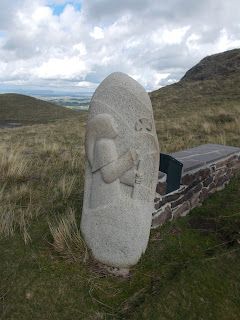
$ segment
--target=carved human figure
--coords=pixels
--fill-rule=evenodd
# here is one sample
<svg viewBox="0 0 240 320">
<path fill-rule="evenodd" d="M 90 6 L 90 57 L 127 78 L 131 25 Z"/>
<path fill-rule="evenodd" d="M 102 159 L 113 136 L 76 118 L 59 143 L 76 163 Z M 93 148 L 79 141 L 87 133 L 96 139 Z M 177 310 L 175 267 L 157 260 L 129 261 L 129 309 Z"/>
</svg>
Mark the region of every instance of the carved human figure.
<svg viewBox="0 0 240 320">
<path fill-rule="evenodd" d="M 158 176 L 159 158 L 159 151 L 152 110 L 151 102 L 147 93 L 141 85 L 124 73 L 113 73 L 100 84 L 94 94 L 89 107 L 85 141 L 86 157 L 84 199 L 81 223 L 81 230 L 87 245 L 92 251 L 94 258 L 104 264 L 122 269 L 127 269 L 138 262 L 141 256 L 145 252 L 148 242 L 150 231 L 155 193 Z"/>
<path fill-rule="evenodd" d="M 120 183 L 123 183 L 133 187 L 135 183 L 141 183 L 141 176 L 133 167 L 136 163 L 139 157 L 137 149 L 138 145 L 134 148 L 130 148 L 121 156 L 118 155 L 115 140 L 118 135 L 118 129 L 113 117 L 108 114 L 100 114 L 88 122 L 88 130 L 86 136 L 86 152 L 87 158 L 91 166 L 92 176 L 92 186 L 90 202 L 90 208 L 96 208 L 99 206 L 106 205 L 115 201 L 122 196 L 121 194 Z"/>
</svg>

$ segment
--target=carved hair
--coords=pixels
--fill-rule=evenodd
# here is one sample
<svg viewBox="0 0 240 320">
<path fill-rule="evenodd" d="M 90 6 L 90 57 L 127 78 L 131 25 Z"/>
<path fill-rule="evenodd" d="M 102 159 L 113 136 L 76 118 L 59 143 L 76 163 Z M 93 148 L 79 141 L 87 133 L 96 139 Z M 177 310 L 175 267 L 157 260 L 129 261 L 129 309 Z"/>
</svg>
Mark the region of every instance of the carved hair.
<svg viewBox="0 0 240 320">
<path fill-rule="evenodd" d="M 86 132 L 85 142 L 86 154 L 91 166 L 93 166 L 94 154 L 94 149 L 96 141 L 104 138 L 111 139 L 115 139 L 118 135 L 116 122 L 115 121 L 113 117 L 109 114 L 101 114 L 96 116 L 89 121 L 88 122 Z"/>
</svg>

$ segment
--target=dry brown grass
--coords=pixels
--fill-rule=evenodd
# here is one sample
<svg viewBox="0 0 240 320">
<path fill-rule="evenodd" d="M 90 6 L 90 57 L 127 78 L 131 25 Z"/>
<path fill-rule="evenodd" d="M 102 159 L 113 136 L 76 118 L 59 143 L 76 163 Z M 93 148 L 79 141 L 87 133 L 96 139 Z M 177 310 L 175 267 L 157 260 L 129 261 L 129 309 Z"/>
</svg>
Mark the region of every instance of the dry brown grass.
<svg viewBox="0 0 240 320">
<path fill-rule="evenodd" d="M 29 162 L 27 158 L 22 155 L 23 148 L 18 145 L 14 146 L 13 144 L 9 149 L 9 146 L 5 143 L 0 143 L 0 178 L 6 182 L 15 181 L 20 181 L 25 179 L 26 178 Z"/>
<path fill-rule="evenodd" d="M 32 222 L 37 216 L 57 217 L 55 223 L 51 220 L 52 231 L 55 224 L 54 238 L 57 238 L 56 232 L 63 234 L 66 227 L 65 240 L 59 240 L 59 251 L 61 246 L 68 252 L 68 245 L 62 246 L 64 242 L 70 243 L 70 231 L 73 231 L 73 244 L 76 238 L 76 231 L 71 230 L 73 221 L 70 213 L 70 225 L 67 224 L 66 216 L 60 222 L 58 215 L 62 216 L 67 212 L 75 212 L 79 225 L 82 204 L 84 181 L 84 141 L 86 114 L 81 114 L 79 118 L 60 121 L 46 125 L 36 125 L 13 129 L 5 129 L 0 131 L 0 177 L 1 181 L 0 198 L 0 235 L 9 236 L 13 234 L 16 229 L 21 231 L 24 241 L 28 242 L 31 238 L 31 230 Z M 175 116 L 168 114 L 167 118 L 164 110 L 155 112 L 156 128 L 158 133 L 160 152 L 169 153 L 208 143 L 226 144 L 240 147 L 240 106 L 236 104 L 231 108 L 208 109 L 204 113 L 200 110 Z M 60 229 L 55 229 L 58 224 Z M 159 113 L 163 116 L 158 117 Z"/>
<path fill-rule="evenodd" d="M 61 218 L 57 218 L 54 222 L 49 222 L 49 228 L 53 238 L 53 245 L 55 250 L 61 255 L 69 260 L 78 261 L 86 261 L 88 255 L 87 248 L 83 239 L 80 234 L 79 228 L 76 222 L 75 214 L 76 214 L 71 207 Z"/>
<path fill-rule="evenodd" d="M 36 125 L 13 129 L 5 129 L 0 131 L 0 179 L 1 183 L 0 194 L 0 235 L 5 237 L 13 234 L 15 230 L 19 230 L 23 236 L 24 241 L 27 242 L 31 239 L 31 227 L 33 222 L 36 217 L 45 215 L 46 217 L 57 216 L 57 212 L 68 212 L 71 208 L 76 207 L 80 216 L 83 192 L 84 180 L 84 156 L 83 147 L 85 115 L 80 115 L 80 117 L 75 119 L 63 120 L 47 125 Z"/>
<path fill-rule="evenodd" d="M 166 110 L 162 109 L 162 119 L 159 117 L 160 111 L 155 112 L 156 127 L 158 135 L 159 144 L 161 153 L 171 153 L 207 143 L 213 143 L 236 146 L 240 146 L 240 106 L 236 105 L 231 108 L 228 107 L 225 111 L 223 108 L 217 109 L 211 109 L 203 111 L 202 110 L 191 112 L 188 114 L 180 115 L 173 117 L 169 116 L 166 120 Z"/>
</svg>

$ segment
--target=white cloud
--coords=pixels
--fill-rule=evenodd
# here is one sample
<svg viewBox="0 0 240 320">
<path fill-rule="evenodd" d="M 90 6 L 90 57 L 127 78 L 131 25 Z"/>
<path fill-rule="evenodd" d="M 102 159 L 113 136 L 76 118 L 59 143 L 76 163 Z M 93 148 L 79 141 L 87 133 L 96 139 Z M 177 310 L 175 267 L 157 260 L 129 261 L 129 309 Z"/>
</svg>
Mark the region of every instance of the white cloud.
<svg viewBox="0 0 240 320">
<path fill-rule="evenodd" d="M 46 23 L 49 21 L 50 21 L 52 14 L 52 10 L 48 7 L 39 7 L 33 12 L 32 17 L 33 20 L 36 21 L 37 24 Z"/>
<path fill-rule="evenodd" d="M 73 48 L 76 52 L 77 51 L 79 56 L 83 56 L 87 54 L 87 52 L 86 48 L 84 44 L 80 42 L 81 43 L 78 43 L 74 45 L 73 44 Z"/>
<path fill-rule="evenodd" d="M 4 83 L 41 88 L 51 87 L 64 90 L 91 90 L 109 74 L 115 71 L 120 71 L 130 74 L 148 90 L 152 90 L 164 85 L 175 82 L 181 78 L 187 70 L 201 60 L 204 56 L 236 47 L 240 47 L 240 19 L 239 0 L 203 0 L 199 1 L 185 0 L 171 0 L 167 1 L 151 0 L 124 0 L 120 1 L 104 0 L 35 0 L 0 0 L 0 87 Z M 54 14 L 54 5 L 62 6 L 59 15 Z"/>
<path fill-rule="evenodd" d="M 90 33 L 90 36 L 94 38 L 95 39 L 103 39 L 104 37 L 104 30 L 102 28 L 95 26 L 93 30 L 94 31 Z"/>
<path fill-rule="evenodd" d="M 183 38 L 186 33 L 190 28 L 190 26 L 185 26 L 187 27 L 179 28 L 175 28 L 171 30 L 167 30 L 167 29 L 163 31 L 163 35 L 162 37 L 164 42 L 168 44 L 180 44 L 183 40 Z"/>
<path fill-rule="evenodd" d="M 192 33 L 186 40 L 186 44 L 189 49 L 192 50 L 198 50 L 199 48 L 198 41 L 200 38 L 200 36 L 195 33 Z"/>
<path fill-rule="evenodd" d="M 78 56 L 75 56 L 70 58 L 66 57 L 62 59 L 51 58 L 46 62 L 44 62 L 41 66 L 34 69 L 32 71 L 35 76 L 42 79 L 67 79 L 65 80 L 74 79 L 84 79 L 86 75 L 87 67 L 85 62 L 80 60 Z"/>
<path fill-rule="evenodd" d="M 22 86 L 28 83 L 26 82 L 28 81 L 22 80 L 10 80 L 8 81 L 4 81 L 1 83 L 9 85 L 15 85 Z"/>
<path fill-rule="evenodd" d="M 7 63 L 0 61 L 0 73 L 4 72 L 7 68 Z"/>
<path fill-rule="evenodd" d="M 96 89 L 97 85 L 96 83 L 93 83 L 85 81 L 82 81 L 78 83 L 77 82 L 76 86 L 84 88 L 92 89 Z"/>
<path fill-rule="evenodd" d="M 155 73 L 154 75 L 155 79 L 155 83 L 154 81 L 155 86 L 156 86 L 160 85 L 160 81 L 163 79 L 165 79 L 171 74 L 169 73 L 164 74 L 160 73 Z"/>
<path fill-rule="evenodd" d="M 220 31 L 220 36 L 218 41 L 218 45 L 217 46 L 219 51 L 224 51 L 222 50 L 230 49 L 238 47 L 240 47 L 240 37 L 239 40 L 235 40 L 231 39 L 231 38 L 225 28 Z"/>
</svg>

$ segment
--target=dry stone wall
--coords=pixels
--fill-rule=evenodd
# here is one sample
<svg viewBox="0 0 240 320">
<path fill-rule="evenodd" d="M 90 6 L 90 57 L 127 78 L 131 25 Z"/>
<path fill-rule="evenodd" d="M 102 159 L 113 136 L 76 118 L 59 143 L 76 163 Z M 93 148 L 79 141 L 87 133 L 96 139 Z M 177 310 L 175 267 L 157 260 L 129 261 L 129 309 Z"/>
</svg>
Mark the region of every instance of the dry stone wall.
<svg viewBox="0 0 240 320">
<path fill-rule="evenodd" d="M 155 228 L 174 218 L 188 214 L 190 210 L 201 205 L 202 203 L 208 196 L 216 191 L 224 188 L 234 174 L 240 167 L 240 148 L 211 144 L 201 146 L 172 154 L 170 154 L 178 160 L 183 163 L 183 171 L 180 188 L 166 195 L 166 175 L 160 172 L 156 191 L 155 206 L 155 210 L 152 216 L 152 228 Z"/>
</svg>

